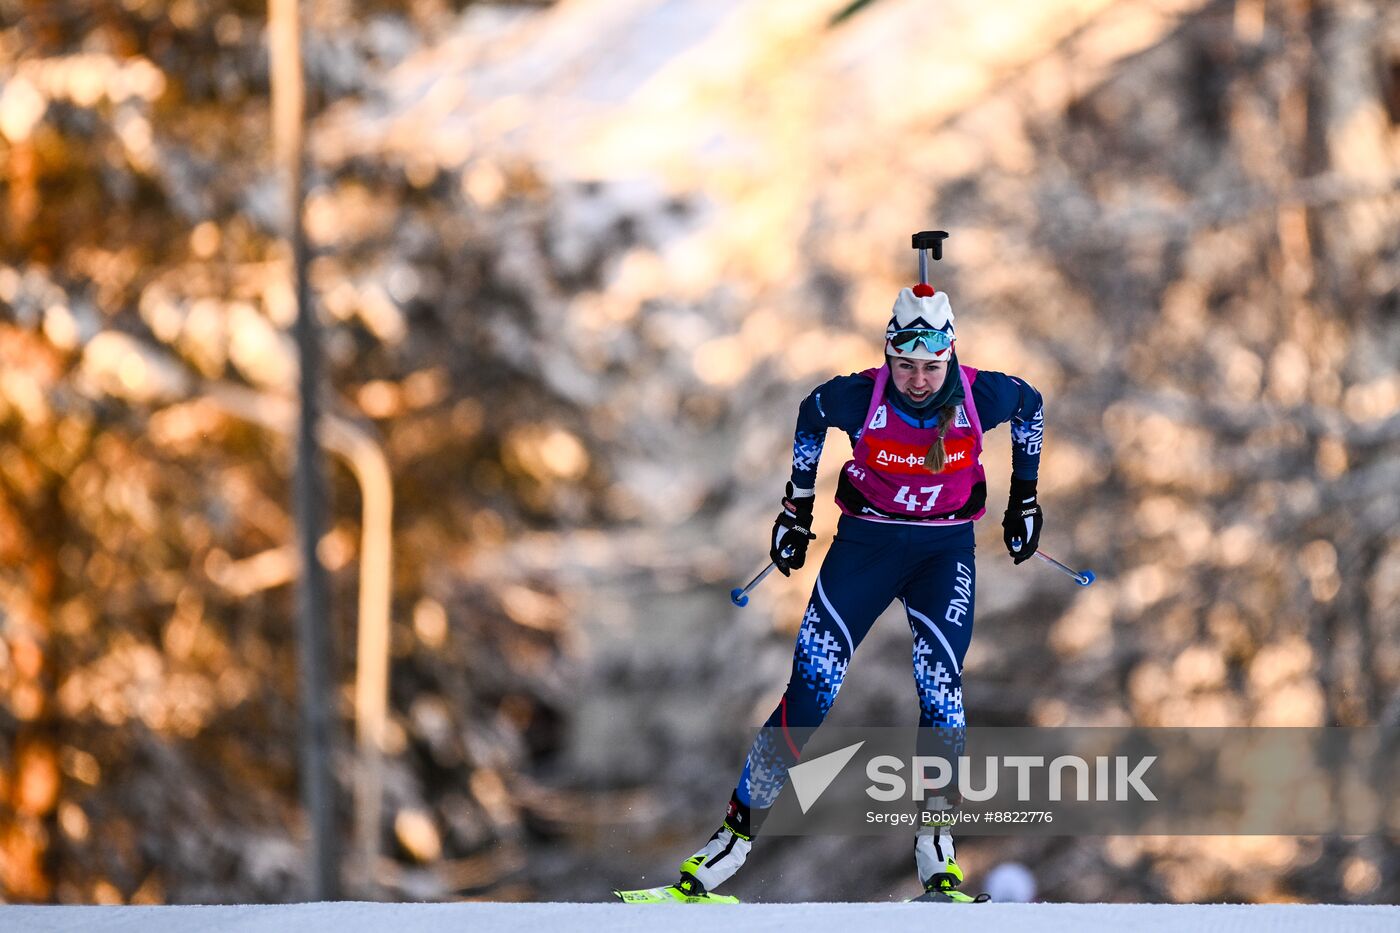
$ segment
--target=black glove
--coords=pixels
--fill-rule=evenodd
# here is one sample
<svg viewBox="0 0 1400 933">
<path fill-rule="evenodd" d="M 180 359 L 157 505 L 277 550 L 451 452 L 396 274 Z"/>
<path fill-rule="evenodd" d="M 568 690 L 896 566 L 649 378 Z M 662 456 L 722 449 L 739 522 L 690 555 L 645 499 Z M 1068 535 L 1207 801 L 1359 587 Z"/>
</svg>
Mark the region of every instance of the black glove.
<svg viewBox="0 0 1400 933">
<path fill-rule="evenodd" d="M 792 483 L 788 482 L 783 503 L 784 511 L 775 519 L 770 556 L 778 570 L 788 577 L 793 569 L 799 569 L 804 565 L 808 543 L 816 537 L 810 530 L 813 514 L 814 495 L 794 497 Z"/>
<path fill-rule="evenodd" d="M 1009 503 L 1003 519 L 1004 542 L 1016 565 L 1029 559 L 1036 553 L 1044 521 L 1043 512 L 1036 498 L 1037 481 L 1020 479 L 1013 477 L 1011 481 Z"/>
</svg>

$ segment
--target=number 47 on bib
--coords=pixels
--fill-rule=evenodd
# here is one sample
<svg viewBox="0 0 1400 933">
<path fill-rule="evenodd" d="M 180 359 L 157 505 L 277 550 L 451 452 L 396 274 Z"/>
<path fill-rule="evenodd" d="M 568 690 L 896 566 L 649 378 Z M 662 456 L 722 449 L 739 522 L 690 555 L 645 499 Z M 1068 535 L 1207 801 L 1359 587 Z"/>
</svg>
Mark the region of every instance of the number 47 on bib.
<svg viewBox="0 0 1400 933">
<path fill-rule="evenodd" d="M 901 503 L 909 512 L 931 512 L 939 494 L 943 487 L 942 485 L 920 487 L 918 494 L 911 494 L 911 486 L 902 486 L 894 497 L 894 501 Z M 920 503 L 920 495 L 927 496 L 926 502 Z"/>
</svg>

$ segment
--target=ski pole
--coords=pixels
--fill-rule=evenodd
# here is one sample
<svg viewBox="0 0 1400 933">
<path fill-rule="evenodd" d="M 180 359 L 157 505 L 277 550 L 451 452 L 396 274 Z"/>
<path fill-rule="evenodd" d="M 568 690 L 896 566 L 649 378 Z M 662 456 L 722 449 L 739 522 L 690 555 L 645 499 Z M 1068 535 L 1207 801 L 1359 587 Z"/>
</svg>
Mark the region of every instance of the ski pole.
<svg viewBox="0 0 1400 933">
<path fill-rule="evenodd" d="M 775 569 L 776 563 L 770 560 L 767 566 L 762 570 L 744 587 L 731 590 L 731 601 L 738 607 L 745 607 L 749 601 L 748 593 L 753 589 L 770 573 Z M 791 556 L 792 548 L 785 548 L 782 553 L 784 557 Z"/>
<path fill-rule="evenodd" d="M 1092 584 L 1096 578 L 1092 570 L 1087 570 L 1080 572 L 1073 569 L 1038 549 L 1034 555 L 1073 578 L 1078 585 L 1086 587 Z"/>
</svg>

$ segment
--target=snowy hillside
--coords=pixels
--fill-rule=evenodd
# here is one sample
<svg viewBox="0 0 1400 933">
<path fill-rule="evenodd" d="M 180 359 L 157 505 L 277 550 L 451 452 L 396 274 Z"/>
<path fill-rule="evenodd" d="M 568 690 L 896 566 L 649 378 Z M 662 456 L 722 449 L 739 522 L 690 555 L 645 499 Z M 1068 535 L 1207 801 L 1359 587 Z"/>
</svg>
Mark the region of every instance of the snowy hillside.
<svg viewBox="0 0 1400 933">
<path fill-rule="evenodd" d="M 687 909 L 672 907 L 643 908 L 601 904 L 403 904 L 328 903 L 279 906 L 186 907 L 0 907 L 0 929 L 30 933 L 107 932 L 160 933 L 197 929 L 206 933 L 260 933 L 295 929 L 301 933 L 376 933 L 385 929 L 410 927 L 419 933 L 471 930 L 475 933 L 525 929 L 651 931 L 663 921 L 670 933 L 710 930 L 722 919 L 725 930 L 816 933 L 854 929 L 927 930 L 935 914 L 940 932 L 1033 928 L 1044 933 L 1133 929 L 1143 932 L 1190 930 L 1194 933 L 1266 931 L 1392 931 L 1400 927 L 1400 907 L 1305 905 L 1107 905 L 1016 904 L 968 906 L 909 904 L 779 904 Z"/>
</svg>

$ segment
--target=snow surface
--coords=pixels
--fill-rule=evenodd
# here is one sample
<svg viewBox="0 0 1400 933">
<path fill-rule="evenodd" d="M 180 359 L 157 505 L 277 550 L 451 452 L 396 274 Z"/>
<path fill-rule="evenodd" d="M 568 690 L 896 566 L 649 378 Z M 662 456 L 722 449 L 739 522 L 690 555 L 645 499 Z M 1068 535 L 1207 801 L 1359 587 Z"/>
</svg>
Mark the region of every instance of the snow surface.
<svg viewBox="0 0 1400 933">
<path fill-rule="evenodd" d="M 1394 931 L 1400 928 L 1400 907 L 1316 905 L 1154 905 L 990 904 L 980 905 L 816 903 L 686 907 L 679 905 L 457 903 L 453 904 L 385 904 L 338 902 L 271 906 L 143 907 L 48 907 L 0 906 L 0 929 L 10 933 L 108 933 L 170 933 L 195 930 L 205 933 L 322 933 L 382 933 L 387 930 L 411 930 L 415 933 L 493 933 L 510 930 L 575 930 L 650 931 L 664 925 L 668 933 L 710 932 L 722 923 L 722 929 L 802 933 L 846 933 L 858 929 L 928 931 L 935 914 L 938 932 L 1025 929 L 1048 933 L 1132 929 L 1134 933 L 1230 931 Z"/>
</svg>

